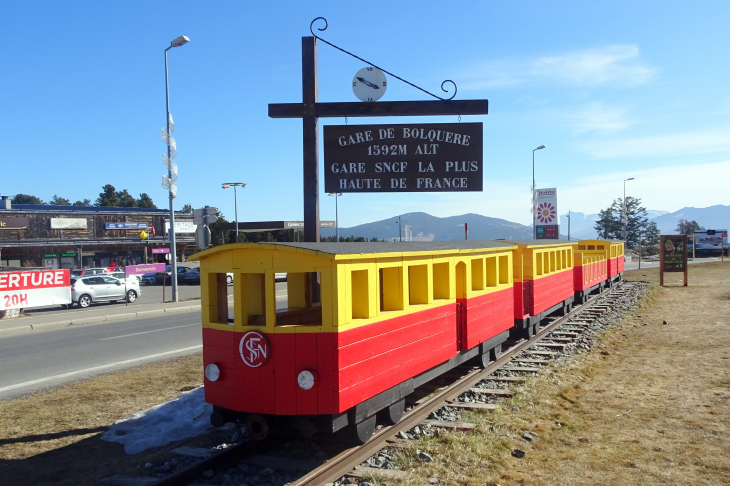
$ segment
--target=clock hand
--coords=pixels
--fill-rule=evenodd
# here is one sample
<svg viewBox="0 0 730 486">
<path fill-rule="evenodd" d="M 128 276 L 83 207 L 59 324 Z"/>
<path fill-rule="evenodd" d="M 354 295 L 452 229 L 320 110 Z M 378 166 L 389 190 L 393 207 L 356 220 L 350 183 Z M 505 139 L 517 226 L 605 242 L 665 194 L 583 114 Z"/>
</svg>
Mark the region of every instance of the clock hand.
<svg viewBox="0 0 730 486">
<path fill-rule="evenodd" d="M 357 77 L 356 79 L 362 83 L 374 89 L 379 89 L 379 86 L 361 77 Z"/>
</svg>

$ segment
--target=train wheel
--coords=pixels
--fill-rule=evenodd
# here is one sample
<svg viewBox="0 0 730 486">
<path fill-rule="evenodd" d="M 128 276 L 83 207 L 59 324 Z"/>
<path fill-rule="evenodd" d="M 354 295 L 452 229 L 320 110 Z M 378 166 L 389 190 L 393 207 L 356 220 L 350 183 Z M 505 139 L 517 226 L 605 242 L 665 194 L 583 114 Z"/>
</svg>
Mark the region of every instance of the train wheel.
<svg viewBox="0 0 730 486">
<path fill-rule="evenodd" d="M 352 425 L 349 431 L 350 438 L 356 443 L 363 444 L 370 440 L 375 429 L 376 423 L 376 415 L 372 415 L 359 423 Z"/>
<path fill-rule="evenodd" d="M 531 324 L 525 329 L 525 336 L 529 339 L 533 337 L 535 333 L 535 325 Z"/>
<path fill-rule="evenodd" d="M 250 414 L 245 421 L 245 425 L 248 436 L 254 441 L 263 441 L 268 435 L 269 429 L 267 421 L 261 415 L 255 414 Z"/>
<path fill-rule="evenodd" d="M 382 410 L 379 413 L 381 420 L 389 425 L 394 425 L 399 422 L 403 415 L 405 407 L 405 399 L 402 399 L 397 402 Z"/>
<path fill-rule="evenodd" d="M 501 343 L 490 350 L 489 354 L 490 354 L 491 359 L 495 361 L 500 358 L 502 350 L 502 346 Z"/>
<path fill-rule="evenodd" d="M 483 354 L 480 354 L 478 358 L 478 363 L 479 367 L 483 369 L 488 367 L 487 366 L 489 365 L 490 361 L 490 351 L 488 351 Z"/>
</svg>

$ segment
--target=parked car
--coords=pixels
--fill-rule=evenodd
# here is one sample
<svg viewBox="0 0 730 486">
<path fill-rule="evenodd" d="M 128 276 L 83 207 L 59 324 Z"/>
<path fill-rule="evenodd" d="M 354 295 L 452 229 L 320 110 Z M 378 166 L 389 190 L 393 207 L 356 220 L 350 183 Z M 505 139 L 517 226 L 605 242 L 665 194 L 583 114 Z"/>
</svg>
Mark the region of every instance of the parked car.
<svg viewBox="0 0 730 486">
<path fill-rule="evenodd" d="M 183 279 L 184 283 L 188 285 L 200 284 L 200 268 L 198 267 L 192 269 L 184 274 Z"/>
<path fill-rule="evenodd" d="M 141 276 L 141 283 L 148 284 L 155 284 L 156 282 L 155 273 L 148 273 Z"/>
<path fill-rule="evenodd" d="M 172 266 L 169 265 L 165 267 L 165 272 L 159 272 L 155 274 L 156 283 L 161 284 L 163 283 L 163 279 L 165 284 L 170 284 L 171 280 Z M 192 268 L 183 266 L 177 266 L 177 280 L 178 284 L 183 282 L 183 278 L 186 273 L 192 270 Z"/>
<path fill-rule="evenodd" d="M 142 294 L 138 282 L 134 279 L 128 279 L 125 288 L 125 281 L 106 275 L 99 275 L 89 277 L 73 278 L 70 280 L 71 284 L 71 289 L 72 305 L 77 304 L 83 308 L 89 307 L 92 303 L 101 302 L 115 302 L 123 299 L 132 304 Z"/>
<path fill-rule="evenodd" d="M 112 272 L 105 274 L 106 275 L 112 276 L 121 280 L 127 279 L 127 280 L 131 279 L 135 280 L 139 283 L 140 279 L 140 275 L 129 275 L 128 277 L 123 269 L 119 270 L 116 270 Z"/>
<path fill-rule="evenodd" d="M 98 275 L 106 274 L 110 272 L 110 268 L 86 268 L 88 269 L 72 270 L 70 276 L 75 277 Z"/>
</svg>

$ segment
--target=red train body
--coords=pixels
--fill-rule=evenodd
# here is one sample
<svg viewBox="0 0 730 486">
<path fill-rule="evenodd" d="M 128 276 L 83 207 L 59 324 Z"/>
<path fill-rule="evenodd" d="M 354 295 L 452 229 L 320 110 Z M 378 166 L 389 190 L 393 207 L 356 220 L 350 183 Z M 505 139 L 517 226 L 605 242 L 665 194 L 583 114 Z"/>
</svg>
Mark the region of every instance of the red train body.
<svg viewBox="0 0 730 486">
<path fill-rule="evenodd" d="M 532 335 L 547 313 L 571 310 L 578 282 L 590 271 L 591 281 L 581 285 L 581 293 L 602 274 L 607 281 L 608 263 L 596 271 L 589 265 L 573 265 L 579 259 L 575 242 L 532 240 L 499 242 L 479 241 L 421 243 L 317 243 L 233 244 L 206 250 L 193 257 L 201 261 L 201 297 L 206 401 L 215 405 L 211 420 L 216 426 L 232 420 L 244 420 L 251 436 L 263 439 L 270 425 L 284 419 L 307 435 L 316 430 L 332 432 L 348 427 L 359 440 L 367 440 L 378 415 L 388 421 L 398 421 L 407 395 L 417 386 L 472 358 L 485 365 L 499 354 L 510 333 Z M 227 273 L 233 273 L 233 318 L 229 317 Z M 276 284 L 274 274 L 286 272 L 288 284 Z"/>
</svg>

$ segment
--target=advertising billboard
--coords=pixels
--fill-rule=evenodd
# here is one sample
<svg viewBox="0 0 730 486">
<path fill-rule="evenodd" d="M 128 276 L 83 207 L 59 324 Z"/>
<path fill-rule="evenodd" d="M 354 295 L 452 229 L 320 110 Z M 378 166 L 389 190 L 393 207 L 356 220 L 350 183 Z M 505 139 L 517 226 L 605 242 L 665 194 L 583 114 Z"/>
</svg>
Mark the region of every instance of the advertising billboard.
<svg viewBox="0 0 730 486">
<path fill-rule="evenodd" d="M 27 271 L 15 272 L 0 272 L 0 310 L 22 308 L 28 308 L 71 303 L 70 269 L 60 270 Z"/>
<path fill-rule="evenodd" d="M 698 231 L 695 233 L 697 240 L 696 239 L 695 250 L 697 252 L 719 252 L 728 247 L 728 229 L 715 229 L 717 230 L 708 229 L 709 230 Z"/>
<path fill-rule="evenodd" d="M 542 225 L 555 226 L 559 225 L 558 215 L 557 194 L 557 188 L 546 188 L 544 189 L 536 189 L 535 194 L 535 206 L 536 210 L 535 215 L 536 225 Z"/>
</svg>

